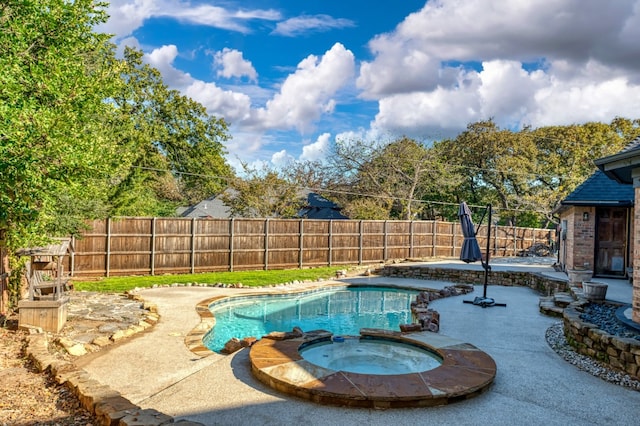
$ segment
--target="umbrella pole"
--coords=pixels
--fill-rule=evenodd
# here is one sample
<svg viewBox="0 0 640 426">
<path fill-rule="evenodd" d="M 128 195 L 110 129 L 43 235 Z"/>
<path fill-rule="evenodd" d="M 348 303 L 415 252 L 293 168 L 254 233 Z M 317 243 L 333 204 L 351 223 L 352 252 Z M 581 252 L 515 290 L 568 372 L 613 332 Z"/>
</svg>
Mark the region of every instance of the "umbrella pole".
<svg viewBox="0 0 640 426">
<path fill-rule="evenodd" d="M 485 272 L 484 273 L 484 282 L 483 297 L 486 298 L 487 296 L 488 278 L 490 254 L 491 225 L 492 219 L 492 207 L 490 204 L 487 206 L 488 214 L 487 236 L 486 249 L 486 257 L 484 267 Z"/>
<path fill-rule="evenodd" d="M 498 303 L 493 299 L 487 297 L 488 277 L 489 270 L 491 269 L 489 265 L 490 257 L 491 224 L 492 218 L 492 207 L 490 204 L 487 206 L 488 216 L 488 224 L 487 237 L 485 261 L 483 263 L 481 260 L 484 271 L 484 279 L 483 298 L 477 297 L 472 301 L 462 301 L 465 303 L 473 304 L 484 308 L 492 306 L 501 306 L 506 307 L 506 303 Z"/>
</svg>

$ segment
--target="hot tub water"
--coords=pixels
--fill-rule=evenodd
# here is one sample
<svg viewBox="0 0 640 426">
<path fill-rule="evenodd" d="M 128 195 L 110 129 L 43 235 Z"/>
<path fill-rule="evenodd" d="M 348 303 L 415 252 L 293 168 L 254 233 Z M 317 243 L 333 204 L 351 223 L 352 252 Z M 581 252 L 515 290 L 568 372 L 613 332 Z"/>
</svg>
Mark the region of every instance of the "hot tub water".
<svg viewBox="0 0 640 426">
<path fill-rule="evenodd" d="M 303 347 L 298 351 L 304 359 L 313 364 L 332 370 L 373 375 L 393 375 L 414 373 L 427 371 L 438 367 L 442 364 L 442 360 L 438 355 L 423 348 L 400 342 L 381 339 L 362 338 L 350 336 L 346 337 L 336 336 L 332 340 L 313 343 Z"/>
</svg>

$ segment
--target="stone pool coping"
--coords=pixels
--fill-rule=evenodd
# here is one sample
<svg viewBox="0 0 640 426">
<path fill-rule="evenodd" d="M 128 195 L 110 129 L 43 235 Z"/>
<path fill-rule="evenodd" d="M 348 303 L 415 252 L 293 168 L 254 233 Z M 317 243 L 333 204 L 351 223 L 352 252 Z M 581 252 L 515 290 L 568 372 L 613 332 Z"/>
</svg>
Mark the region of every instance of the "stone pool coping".
<svg viewBox="0 0 640 426">
<path fill-rule="evenodd" d="M 335 287 L 337 288 L 346 287 L 382 287 L 423 291 L 439 291 L 436 289 L 431 289 L 422 287 L 407 285 L 385 284 L 355 283 L 350 283 L 326 281 L 322 281 L 314 285 L 296 289 L 288 288 L 273 288 L 269 291 L 258 289 L 253 291 L 221 295 L 205 299 L 196 304 L 195 310 L 200 317 L 200 323 L 186 335 L 184 342 L 188 349 L 197 356 L 204 357 L 208 356 L 214 353 L 204 344 L 203 340 L 207 333 L 214 327 L 216 322 L 214 314 L 210 310 L 211 305 L 224 299 L 230 299 L 251 296 L 292 295 L 317 291 L 321 291 Z M 260 338 L 263 336 L 255 336 Z"/>
<path fill-rule="evenodd" d="M 410 407 L 420 407 L 444 405 L 479 395 L 493 383 L 497 369 L 495 362 L 490 356 L 473 345 L 439 334 L 426 331 L 420 332 L 402 332 L 374 329 L 362 329 L 359 335 L 407 343 L 428 349 L 442 358 L 442 365 L 430 370 L 414 373 L 391 375 L 364 374 L 332 370 L 315 365 L 305 360 L 299 353 L 300 346 L 311 341 L 325 339 L 332 334 L 324 331 L 309 332 L 302 337 L 285 340 L 261 339 L 252 346 L 249 354 L 254 376 L 263 383 L 281 392 L 323 404 L 380 409 Z"/>
</svg>

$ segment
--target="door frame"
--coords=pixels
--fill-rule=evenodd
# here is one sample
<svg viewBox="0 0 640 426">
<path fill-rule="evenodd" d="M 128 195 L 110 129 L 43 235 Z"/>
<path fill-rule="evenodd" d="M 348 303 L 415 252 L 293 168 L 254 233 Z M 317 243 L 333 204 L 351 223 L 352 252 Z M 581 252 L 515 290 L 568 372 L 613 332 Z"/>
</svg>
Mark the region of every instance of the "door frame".
<svg viewBox="0 0 640 426">
<path fill-rule="evenodd" d="M 629 265 L 630 256 L 631 256 L 630 250 L 631 216 L 633 213 L 633 209 L 629 207 L 613 206 L 596 206 L 595 211 L 594 249 L 594 276 L 600 277 L 623 278 L 626 276 L 626 269 Z M 609 274 L 596 272 L 597 270 L 598 254 L 600 245 L 599 236 L 600 217 L 603 209 L 607 209 L 611 212 L 613 209 L 625 211 L 624 226 L 625 226 L 624 235 L 623 266 L 621 274 Z"/>
</svg>

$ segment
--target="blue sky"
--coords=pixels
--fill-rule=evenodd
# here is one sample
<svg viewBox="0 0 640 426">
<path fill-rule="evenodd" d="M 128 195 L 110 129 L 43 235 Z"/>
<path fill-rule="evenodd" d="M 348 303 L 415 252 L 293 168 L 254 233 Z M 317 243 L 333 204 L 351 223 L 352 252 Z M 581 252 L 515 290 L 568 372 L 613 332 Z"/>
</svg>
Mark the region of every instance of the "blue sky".
<svg viewBox="0 0 640 426">
<path fill-rule="evenodd" d="M 381 0 L 228 0 L 224 1 L 114 0 L 109 7 L 110 20 L 98 29 L 111 33 L 120 48 L 128 44 L 144 51 L 146 61 L 160 70 L 166 83 L 203 104 L 211 114 L 227 120 L 232 138 L 226 145 L 229 162 L 238 169 L 240 162 L 284 167 L 289 160 L 322 160 L 332 140 L 390 140 L 403 134 L 426 142 L 456 135 L 472 122 L 493 118 L 500 126 L 516 129 L 526 125 L 535 127 L 611 120 L 616 117 L 640 118 L 640 0 L 408 0 L 392 2 Z"/>
</svg>

